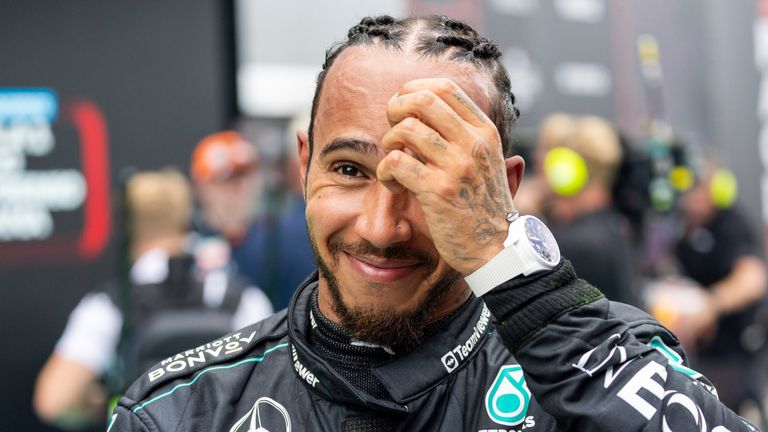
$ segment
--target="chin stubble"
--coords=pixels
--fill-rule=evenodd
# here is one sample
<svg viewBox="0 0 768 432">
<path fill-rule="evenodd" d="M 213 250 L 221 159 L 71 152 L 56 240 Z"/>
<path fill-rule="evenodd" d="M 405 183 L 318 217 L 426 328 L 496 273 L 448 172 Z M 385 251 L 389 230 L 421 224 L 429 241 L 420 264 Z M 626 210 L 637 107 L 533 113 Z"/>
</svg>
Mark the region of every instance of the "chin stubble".
<svg viewBox="0 0 768 432">
<path fill-rule="evenodd" d="M 390 305 L 349 306 L 342 297 L 338 282 L 329 264 L 322 259 L 319 253 L 315 239 L 310 230 L 309 236 L 320 276 L 326 281 L 332 302 L 332 308 L 340 320 L 340 324 L 351 338 L 379 345 L 396 348 L 406 348 L 418 344 L 424 336 L 425 327 L 433 320 L 436 308 L 446 294 L 462 276 L 457 271 L 450 269 L 430 286 L 425 296 L 413 309 L 399 310 Z M 433 258 L 425 252 L 404 247 L 395 247 L 384 249 L 376 248 L 368 242 L 363 240 L 353 243 L 345 243 L 337 237 L 328 243 L 334 265 L 338 265 L 340 254 L 346 251 L 362 256 L 373 256 L 385 259 L 417 259 L 424 267 L 424 279 L 428 278 L 435 271 L 437 264 Z"/>
</svg>

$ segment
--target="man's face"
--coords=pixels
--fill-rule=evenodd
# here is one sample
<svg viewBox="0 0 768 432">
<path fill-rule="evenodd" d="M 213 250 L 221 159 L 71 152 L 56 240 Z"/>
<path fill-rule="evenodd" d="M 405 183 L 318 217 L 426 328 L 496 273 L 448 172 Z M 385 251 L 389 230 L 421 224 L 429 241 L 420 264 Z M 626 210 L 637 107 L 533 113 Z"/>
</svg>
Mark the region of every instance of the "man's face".
<svg viewBox="0 0 768 432">
<path fill-rule="evenodd" d="M 427 77 L 445 77 L 454 80 L 487 114 L 490 103 L 490 81 L 485 75 L 469 66 L 456 63 L 431 61 L 366 47 L 351 47 L 339 56 L 327 75 L 314 124 L 314 150 L 308 166 L 309 150 L 307 141 L 301 139 L 302 177 L 306 179 L 307 221 L 310 236 L 320 268 L 320 306 L 323 313 L 346 327 L 353 337 L 388 345 L 412 342 L 426 323 L 450 313 L 468 298 L 469 291 L 463 279 L 441 259 L 433 243 L 420 206 L 410 192 L 393 193 L 376 178 L 376 167 L 385 155 L 381 147 L 382 137 L 390 127 L 386 114 L 387 103 L 407 81 Z"/>
<path fill-rule="evenodd" d="M 709 221 L 716 212 L 716 208 L 712 200 L 710 191 L 711 179 L 708 178 L 699 182 L 688 191 L 682 195 L 681 205 L 687 224 L 691 227 L 702 227 Z"/>
<path fill-rule="evenodd" d="M 262 186 L 260 173 L 255 168 L 237 174 L 225 179 L 196 182 L 196 191 L 202 207 L 202 211 L 207 223 L 213 228 L 218 231 L 228 239 L 236 242 L 242 239 L 255 216 Z"/>
</svg>

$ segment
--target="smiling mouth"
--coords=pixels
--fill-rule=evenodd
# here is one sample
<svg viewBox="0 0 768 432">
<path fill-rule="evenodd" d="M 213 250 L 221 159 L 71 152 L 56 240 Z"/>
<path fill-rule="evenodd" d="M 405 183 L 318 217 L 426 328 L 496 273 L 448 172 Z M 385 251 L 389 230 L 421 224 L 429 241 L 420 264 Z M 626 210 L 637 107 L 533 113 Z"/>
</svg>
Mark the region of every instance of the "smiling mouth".
<svg viewBox="0 0 768 432">
<path fill-rule="evenodd" d="M 409 276 L 418 271 L 419 267 L 423 264 L 421 261 L 412 259 L 405 260 L 399 259 L 374 259 L 366 257 L 355 256 L 345 252 L 344 254 L 347 258 L 354 269 L 367 279 L 379 282 L 392 282 Z"/>
</svg>

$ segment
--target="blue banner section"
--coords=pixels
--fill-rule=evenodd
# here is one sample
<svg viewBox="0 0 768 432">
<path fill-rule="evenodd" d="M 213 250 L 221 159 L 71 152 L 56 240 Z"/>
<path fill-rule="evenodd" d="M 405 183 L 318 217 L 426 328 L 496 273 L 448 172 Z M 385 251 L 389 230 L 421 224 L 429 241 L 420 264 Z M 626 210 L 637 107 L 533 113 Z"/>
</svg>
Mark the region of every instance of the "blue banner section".
<svg viewBox="0 0 768 432">
<path fill-rule="evenodd" d="M 57 118 L 59 109 L 58 104 L 58 97 L 54 90 L 46 88 L 0 88 L 0 124 L 19 123 L 42 123 L 40 122 L 53 123 Z"/>
</svg>

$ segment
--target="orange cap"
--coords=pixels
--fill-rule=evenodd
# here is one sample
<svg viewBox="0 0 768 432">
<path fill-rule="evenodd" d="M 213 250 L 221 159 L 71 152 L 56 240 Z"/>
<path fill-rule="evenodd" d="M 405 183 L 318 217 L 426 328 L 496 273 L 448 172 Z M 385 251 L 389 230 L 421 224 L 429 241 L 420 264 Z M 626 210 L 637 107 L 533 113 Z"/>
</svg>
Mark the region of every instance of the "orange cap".
<svg viewBox="0 0 768 432">
<path fill-rule="evenodd" d="M 251 169 L 257 165 L 258 157 L 255 147 L 243 138 L 242 134 L 232 131 L 224 131 L 208 135 L 199 142 L 192 154 L 191 167 L 191 175 L 194 180 L 199 181 L 222 180 Z"/>
</svg>

